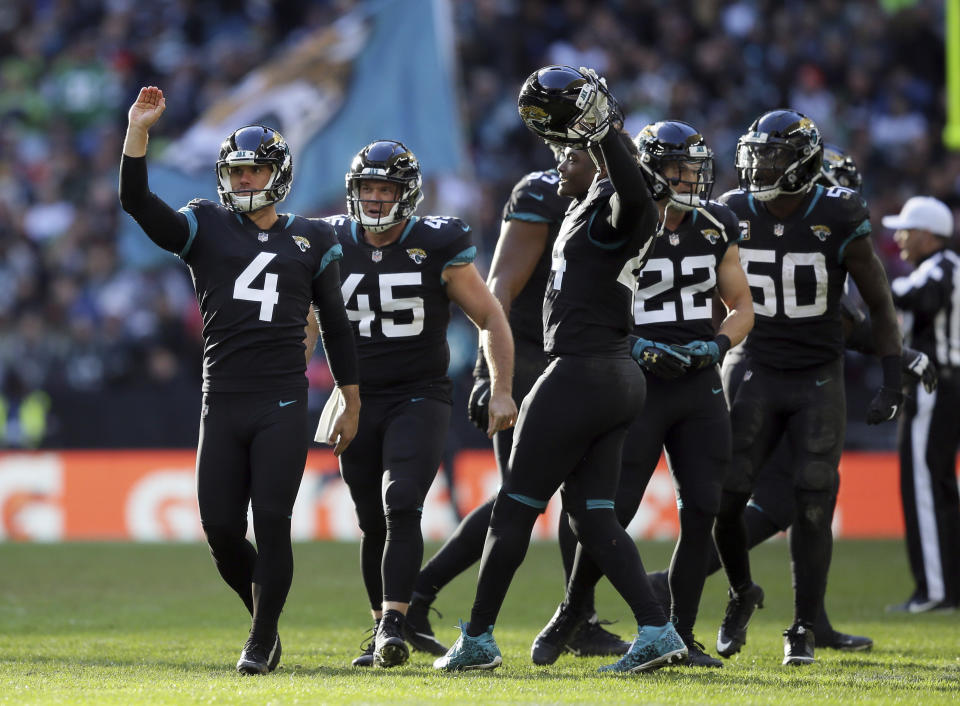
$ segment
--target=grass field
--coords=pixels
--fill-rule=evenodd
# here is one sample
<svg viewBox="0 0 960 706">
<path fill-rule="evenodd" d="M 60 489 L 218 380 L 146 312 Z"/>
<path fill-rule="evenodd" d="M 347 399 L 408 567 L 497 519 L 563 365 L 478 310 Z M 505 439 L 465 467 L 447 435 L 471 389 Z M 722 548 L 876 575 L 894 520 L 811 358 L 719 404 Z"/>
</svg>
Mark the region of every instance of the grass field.
<svg viewBox="0 0 960 706">
<path fill-rule="evenodd" d="M 0 544 L 0 703 L 188 704 L 197 703 L 311 704 L 318 703 L 590 703 L 739 704 L 764 703 L 957 704 L 960 700 L 960 614 L 893 616 L 884 613 L 884 605 L 904 599 L 910 590 L 901 542 L 841 542 L 836 547 L 827 604 L 836 627 L 875 638 L 875 650 L 854 655 L 820 649 L 816 666 L 784 669 L 781 632 L 793 617 L 786 544 L 776 540 L 754 550 L 754 576 L 767 593 L 766 607 L 755 616 L 744 651 L 717 671 L 676 667 L 634 677 L 599 677 L 594 669 L 612 659 L 563 657 L 551 668 L 535 668 L 529 661 L 529 642 L 553 612 L 561 593 L 558 551 L 551 543 L 534 545 L 516 578 L 495 631 L 505 664 L 495 672 L 452 675 L 433 672 L 430 657 L 415 652 L 409 665 L 392 670 L 358 670 L 350 667 L 369 622 L 359 575 L 356 544 L 323 543 L 296 545 L 297 574 L 280 628 L 285 652 L 281 669 L 266 678 L 239 677 L 232 669 L 249 627 L 241 602 L 223 585 L 202 545 L 75 544 L 55 545 Z M 472 571 L 449 586 L 436 603 L 445 616 L 433 624 L 440 638 L 453 641 L 457 616 L 467 618 L 476 576 Z M 725 601 L 723 580 L 715 576 L 707 582 L 697 633 L 711 652 Z M 597 597 L 602 617 L 620 620 L 613 628 L 625 636 L 632 631 L 628 609 L 604 582 Z M 640 550 L 649 568 L 664 566 L 672 547 L 666 543 L 645 543 Z"/>
</svg>

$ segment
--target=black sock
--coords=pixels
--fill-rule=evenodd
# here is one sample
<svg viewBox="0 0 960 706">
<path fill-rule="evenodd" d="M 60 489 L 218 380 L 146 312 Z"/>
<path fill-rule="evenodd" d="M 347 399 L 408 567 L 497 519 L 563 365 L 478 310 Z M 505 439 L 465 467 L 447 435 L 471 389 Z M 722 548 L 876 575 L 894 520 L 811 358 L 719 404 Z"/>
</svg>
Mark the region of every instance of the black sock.
<svg viewBox="0 0 960 706">
<path fill-rule="evenodd" d="M 437 553 L 422 567 L 415 583 L 415 589 L 418 593 L 434 596 L 451 581 L 479 560 L 482 554 L 495 498 L 492 498 L 467 515 Z"/>
<path fill-rule="evenodd" d="M 253 577 L 254 614 L 251 635 L 265 643 L 272 640 L 277 631 L 277 624 L 292 582 L 293 572 L 293 557 L 290 533 L 290 518 L 283 514 L 254 508 L 254 525 L 258 546 L 258 557 Z"/>
<path fill-rule="evenodd" d="M 562 511 L 558 525 L 558 536 L 564 572 L 565 601 L 579 613 L 590 616 L 595 613 L 595 587 L 602 574 L 593 561 L 582 555 L 578 541 L 570 525 L 569 515 L 566 511 Z M 575 567 L 581 564 L 587 564 L 577 572 Z M 571 581 L 575 582 L 571 594 Z"/>
<path fill-rule="evenodd" d="M 833 541 L 831 527 L 836 498 L 835 493 L 824 491 L 806 491 L 798 490 L 796 494 L 797 502 L 797 516 L 789 532 L 789 539 L 795 596 L 795 622 L 813 630 L 821 611 L 827 583 L 827 577 L 832 556 Z"/>
<path fill-rule="evenodd" d="M 360 548 L 361 575 L 371 608 L 376 611 L 381 610 L 383 597 L 383 583 L 382 566 L 386 534 L 385 525 L 382 529 L 368 530 L 361 535 Z"/>
<path fill-rule="evenodd" d="M 383 601 L 409 603 L 423 556 L 423 541 L 420 523 L 422 513 L 418 510 L 389 512 L 386 516 L 387 532 L 382 561 L 383 589 Z"/>
<path fill-rule="evenodd" d="M 690 507 L 684 507 L 679 510 L 680 528 L 680 536 L 673 555 L 669 575 L 673 612 L 676 618 L 676 629 L 682 635 L 692 634 L 706 575 L 707 548 L 711 543 L 711 532 L 714 516 Z"/>
<path fill-rule="evenodd" d="M 749 587 L 752 583 L 749 560 L 746 525 L 743 513 L 749 498 L 748 493 L 734 493 L 724 490 L 722 494 L 721 505 L 714 528 L 714 538 L 719 555 L 731 586 L 736 593 Z"/>
</svg>

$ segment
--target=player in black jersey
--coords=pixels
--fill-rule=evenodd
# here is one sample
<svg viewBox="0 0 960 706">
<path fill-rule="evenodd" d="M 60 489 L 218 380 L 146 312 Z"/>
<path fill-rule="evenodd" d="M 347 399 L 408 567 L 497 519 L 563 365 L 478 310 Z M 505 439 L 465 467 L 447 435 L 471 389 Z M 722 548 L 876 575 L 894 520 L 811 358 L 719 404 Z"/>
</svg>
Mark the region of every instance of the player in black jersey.
<svg viewBox="0 0 960 706">
<path fill-rule="evenodd" d="M 629 355 L 630 309 L 637 271 L 641 270 L 656 228 L 656 210 L 646 188 L 629 138 L 620 131 L 621 118 L 602 81 L 591 70 L 552 66 L 533 72 L 521 90 L 518 107 L 526 125 L 541 137 L 569 145 L 560 169 L 559 194 L 574 197 L 554 245 L 543 310 L 544 348 L 552 360 L 524 400 L 510 458 L 510 470 L 496 500 L 490 522 L 471 619 L 446 655 L 433 664 L 443 670 L 493 669 L 503 661 L 491 632 L 515 571 L 522 562 L 535 521 L 559 486 L 576 536 L 631 606 L 638 623 L 638 634 L 628 654 L 602 671 L 628 672 L 652 670 L 686 656 L 686 648 L 654 599 L 635 545 L 616 520 L 614 504 L 623 440 L 630 422 L 643 404 L 644 376 Z"/>
<path fill-rule="evenodd" d="M 276 668 L 281 656 L 277 625 L 294 573 L 289 520 L 303 472 L 307 453 L 306 362 L 313 349 L 304 346 L 304 324 L 312 305 L 317 309 L 323 342 L 334 376 L 346 403 L 331 429 L 336 454 L 342 454 L 356 434 L 359 414 L 358 367 L 353 337 L 339 292 L 340 247 L 330 226 L 291 215 L 277 215 L 275 205 L 286 197 L 292 181 L 291 156 L 286 143 L 276 130 L 261 126 L 242 127 L 224 140 L 216 167 L 221 204 L 196 199 L 176 212 L 149 191 L 145 158 L 149 129 L 164 112 L 165 100 L 158 87 L 142 88 L 130 111 L 120 175 L 120 202 L 158 246 L 178 255 L 190 268 L 202 317 L 204 345 L 203 398 L 197 459 L 198 500 L 201 520 L 214 561 L 227 584 L 236 591 L 253 617 L 251 631 L 236 667 L 243 674 L 263 674 Z M 248 504 L 252 507 L 257 549 L 246 540 Z"/>
<path fill-rule="evenodd" d="M 851 275 L 871 313 L 876 349 L 881 358 L 885 383 L 867 409 L 868 424 L 895 419 L 901 407 L 899 332 L 884 271 L 867 237 L 871 230 L 866 205 L 855 191 L 841 187 L 824 188 L 815 184 L 821 173 L 823 146 L 815 123 L 793 110 L 776 110 L 760 116 L 738 142 L 737 165 L 741 188 L 721 198 L 740 218 L 740 255 L 754 299 L 756 322 L 744 345 L 747 368 L 732 404 L 733 456 L 715 529 L 716 544 L 731 586 L 728 608 L 718 634 L 717 651 L 728 657 L 742 648 L 750 616 L 763 601 L 763 589 L 751 582 L 744 512 L 759 471 L 782 436 L 787 438 L 797 511 L 790 533 L 795 595 L 794 623 L 784 634 L 784 664 L 807 664 L 814 661 L 814 627 L 823 602 L 832 547 L 831 523 L 839 480 L 837 469 L 844 439 L 845 401 L 842 374 L 843 329 L 839 304 L 847 272 Z"/>
<path fill-rule="evenodd" d="M 643 128 L 636 140 L 644 175 L 657 203 L 662 226 L 638 281 L 634 310 L 637 357 L 646 371 L 647 395 L 645 406 L 630 427 L 624 447 L 620 486 L 617 492 L 616 514 L 625 528 L 633 518 L 664 447 L 677 489 L 681 531 L 671 566 L 669 584 L 673 594 L 673 621 L 688 650 L 688 665 L 721 667 L 722 663 L 703 652 L 703 646 L 693 638 L 693 628 L 704 582 L 712 527 L 719 506 L 721 486 L 730 458 L 730 422 L 717 364 L 728 349 L 742 340 L 753 324 L 752 299 L 738 257 L 739 228 L 736 217 L 728 208 L 708 199 L 713 185 L 713 154 L 696 128 L 681 121 L 661 121 Z M 580 555 L 563 603 L 533 644 L 533 658 L 536 663 L 553 663 L 583 599 L 602 576 L 597 565 Z M 715 336 L 712 318 L 712 301 L 715 290 L 730 310 Z"/>
<path fill-rule="evenodd" d="M 475 255 L 469 226 L 458 218 L 413 215 L 422 197 L 420 167 L 413 153 L 397 140 L 378 140 L 364 147 L 355 157 L 346 176 L 348 214 L 324 219 L 333 225 L 343 249 L 341 292 L 356 333 L 363 409 L 355 442 L 340 458 L 341 473 L 351 492 L 361 531 L 361 570 L 375 623 L 375 639 L 353 663 L 357 666 L 394 666 L 404 663 L 410 653 L 402 635 L 405 616 L 424 551 L 420 524 L 423 501 L 438 470 L 450 417 L 453 385 L 447 376 L 449 353 L 446 336 L 451 301 L 459 305 L 481 331 L 481 341 L 491 363 L 490 436 L 515 422 L 517 411 L 511 396 L 513 346 L 507 319 L 472 263 Z"/>
</svg>

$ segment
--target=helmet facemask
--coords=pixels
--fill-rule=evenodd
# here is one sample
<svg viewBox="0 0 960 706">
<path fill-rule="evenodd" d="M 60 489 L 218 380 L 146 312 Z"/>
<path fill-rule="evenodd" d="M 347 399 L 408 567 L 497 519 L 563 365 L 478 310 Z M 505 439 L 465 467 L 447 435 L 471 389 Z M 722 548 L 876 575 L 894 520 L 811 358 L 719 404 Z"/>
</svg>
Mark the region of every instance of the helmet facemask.
<svg viewBox="0 0 960 706">
<path fill-rule="evenodd" d="M 348 213 L 351 218 L 356 221 L 368 232 L 379 233 L 384 231 L 408 218 L 414 210 L 408 206 L 411 199 L 411 186 L 402 180 L 390 179 L 380 175 L 348 175 L 347 180 L 347 193 Z M 391 182 L 396 188 L 396 194 L 394 200 L 362 199 L 360 192 L 362 182 L 367 179 Z M 363 208 L 366 203 L 375 203 L 381 206 L 381 213 L 376 216 L 367 215 Z M 382 206 L 392 204 L 388 211 L 384 214 Z"/>
<path fill-rule="evenodd" d="M 776 137 L 764 132 L 752 130 L 740 138 L 737 145 L 736 164 L 740 188 L 749 193 L 759 201 L 770 201 L 782 195 L 803 195 L 812 188 L 820 174 L 823 150 L 817 134 L 812 141 L 801 135 L 791 138 Z"/>
<path fill-rule="evenodd" d="M 672 206 L 683 211 L 690 211 L 701 206 L 710 199 L 714 183 L 713 160 L 712 152 L 704 146 L 691 146 L 690 152 L 700 152 L 703 156 L 668 155 L 658 158 L 648 154 L 641 155 L 641 165 L 648 174 L 648 182 L 651 178 L 655 184 L 654 190 L 658 196 L 657 200 L 667 197 Z M 683 184 L 684 188 L 676 189 Z"/>
<path fill-rule="evenodd" d="M 348 215 L 368 232 L 379 233 L 388 229 L 412 216 L 423 197 L 422 188 L 422 178 L 418 161 L 412 152 L 400 142 L 392 140 L 377 140 L 363 148 L 354 158 L 345 177 Z M 392 183 L 397 187 L 393 200 L 361 199 L 360 188 L 363 180 L 374 180 Z M 381 212 L 375 216 L 367 215 L 364 211 L 363 204 L 375 202 L 379 205 L 393 204 L 386 213 Z"/>
</svg>

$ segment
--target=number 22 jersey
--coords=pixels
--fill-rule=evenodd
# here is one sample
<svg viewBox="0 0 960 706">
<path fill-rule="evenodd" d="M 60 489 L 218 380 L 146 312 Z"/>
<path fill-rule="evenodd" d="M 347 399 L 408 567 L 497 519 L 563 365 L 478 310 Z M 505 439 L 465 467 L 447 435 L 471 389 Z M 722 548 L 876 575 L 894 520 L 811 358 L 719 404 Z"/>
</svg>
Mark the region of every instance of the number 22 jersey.
<svg viewBox="0 0 960 706">
<path fill-rule="evenodd" d="M 452 402 L 452 387 L 447 372 L 450 358 L 446 332 L 450 317 L 450 302 L 441 276 L 445 268 L 472 263 L 476 255 L 469 225 L 456 218 L 431 216 L 422 218 L 412 215 L 398 240 L 380 247 L 368 243 L 360 226 L 344 214 L 323 219 L 334 227 L 343 251 L 343 259 L 340 264 L 341 290 L 349 319 L 353 324 L 359 360 L 361 394 L 419 394 Z"/>
</svg>

